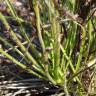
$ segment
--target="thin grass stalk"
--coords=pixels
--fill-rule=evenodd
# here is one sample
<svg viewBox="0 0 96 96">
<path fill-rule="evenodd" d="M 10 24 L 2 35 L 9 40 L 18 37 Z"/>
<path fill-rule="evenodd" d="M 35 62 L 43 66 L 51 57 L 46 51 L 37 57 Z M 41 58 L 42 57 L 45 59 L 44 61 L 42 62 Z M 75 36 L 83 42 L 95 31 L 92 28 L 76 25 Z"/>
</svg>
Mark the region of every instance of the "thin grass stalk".
<svg viewBox="0 0 96 96">
<path fill-rule="evenodd" d="M 80 64 L 82 59 L 84 48 L 86 36 L 86 32 L 84 27 L 82 25 L 75 21 L 73 21 L 73 22 L 81 27 L 82 31 L 82 40 L 80 46 L 80 50 L 77 62 L 76 66 L 76 70 L 77 72 L 80 67 Z M 66 46 L 66 48 L 67 48 L 67 47 Z"/>
<path fill-rule="evenodd" d="M 88 46 L 85 47 L 87 47 L 86 50 L 85 54 L 83 55 L 85 55 L 84 58 L 85 56 L 84 64 L 86 64 L 90 56 L 89 55 L 90 49 L 92 42 L 92 29 L 93 31 L 92 27 L 91 20 L 89 20 L 88 24 L 87 28 L 88 26 L 88 34 L 87 35 L 89 36 L 85 37 L 88 39 Z"/>
<path fill-rule="evenodd" d="M 38 34 L 39 39 L 43 52 L 44 54 L 45 52 L 45 46 L 42 36 L 41 30 L 41 26 L 39 25 L 41 25 L 40 14 L 39 10 L 38 1 L 34 1 L 33 4 L 34 2 L 34 9 L 36 17 L 36 23 Z"/>
<path fill-rule="evenodd" d="M 92 28 L 92 24 L 91 20 L 89 20 L 88 25 L 88 33 L 89 45 L 89 50 L 92 43 L 92 39 L 93 41 L 92 36 L 92 30 L 93 32 Z"/>
<path fill-rule="evenodd" d="M 15 47 L 11 44 L 4 38 L 0 36 L 0 41 L 2 41 L 5 45 L 10 47 L 9 49 L 5 50 L 6 54 L 7 52 L 13 50 L 17 52 L 20 56 L 24 57 L 25 61 L 26 60 L 26 62 L 30 62 L 27 60 L 28 59 L 23 56 L 25 55 L 17 48 L 19 46 L 15 46 Z M 25 41 L 25 43 L 26 43 L 26 42 Z M 23 43 L 22 42 L 22 44 L 23 44 Z"/>
<path fill-rule="evenodd" d="M 22 52 L 18 49 L 16 48 L 20 46 L 15 46 L 15 47 L 11 44 L 4 38 L 0 36 L 0 41 L 2 41 L 5 45 L 11 47 L 9 49 L 5 50 L 5 52 L 12 51 L 10 50 L 15 50 L 17 53 L 20 52 L 19 54 L 22 56 L 24 56 Z M 23 45 L 28 43 L 26 42 L 22 43 Z"/>
<path fill-rule="evenodd" d="M 44 66 L 45 68 L 46 75 L 48 79 L 49 80 L 53 83 L 51 84 L 57 85 L 57 84 L 54 78 L 50 75 L 48 67 L 48 64 L 47 64 Z"/>
<path fill-rule="evenodd" d="M 20 53 L 20 56 L 24 57 L 21 59 L 23 60 L 24 58 L 26 62 L 29 63 L 31 62 L 29 61 L 28 60 L 21 51 L 17 49 L 18 48 L 14 46 L 10 44 L 10 43 L 0 36 L 0 40 L 5 43 L 5 45 L 12 47 L 8 49 L 12 49 L 15 50 L 19 55 Z M 32 64 L 33 68 L 37 69 L 40 73 L 42 71 L 39 70 L 38 69 L 36 66 L 33 65 Z M 7 53 L 8 50 L 3 51 Z M 20 63 L 21 61 L 21 60 L 19 61 Z"/>
<path fill-rule="evenodd" d="M 5 1 L 11 12 L 13 16 L 16 20 L 23 21 L 21 18 L 19 18 L 13 6 L 14 5 L 12 5 L 10 0 L 5 0 Z"/>
<path fill-rule="evenodd" d="M 6 0 L 6 4 L 7 4 L 11 12 L 13 17 L 16 19 L 20 26 L 20 30 L 22 34 L 25 38 L 30 44 L 31 50 L 32 48 L 33 53 L 36 58 L 40 58 L 41 56 L 41 55 L 32 44 L 30 40 L 29 39 L 29 38 L 26 33 L 24 27 L 22 26 L 22 22 L 25 22 L 20 18 L 19 18 L 13 6 L 10 1 L 11 0 Z"/>
<path fill-rule="evenodd" d="M 95 67 L 96 63 L 96 56 L 94 59 L 86 63 L 88 64 L 85 64 L 89 66 L 82 69 L 78 72 L 74 74 L 69 78 L 68 82 L 69 82 L 74 78 L 83 72 L 93 67 Z"/>
<path fill-rule="evenodd" d="M 82 58 L 82 56 L 84 49 L 85 41 L 86 33 L 85 29 L 82 25 L 75 21 L 72 21 L 76 24 L 79 25 L 82 29 L 82 39 L 80 47 L 80 50 L 77 62 L 76 66 L 76 70 L 74 71 L 77 71 L 79 69 Z M 68 45 L 65 47 L 67 48 Z M 74 68 L 73 66 L 72 70 Z M 68 44 L 68 42 L 66 43 Z M 72 65 L 71 66 L 72 68 Z"/>
<path fill-rule="evenodd" d="M 28 42 L 30 45 L 31 51 L 32 49 L 33 55 L 34 55 L 36 59 L 41 58 L 41 53 L 40 52 L 36 50 L 36 49 L 34 45 L 33 46 L 29 38 L 26 33 L 24 28 L 21 23 L 22 22 L 19 22 L 20 26 L 20 31 L 21 29 L 22 34 Z"/>
<path fill-rule="evenodd" d="M 0 14 L 0 18 L 9 32 L 12 37 L 13 39 L 14 37 L 13 41 L 14 39 L 17 43 L 19 47 L 20 46 L 24 53 L 25 51 L 26 53 L 26 54 L 28 57 L 33 63 L 34 64 L 38 65 L 37 64 L 37 63 L 27 51 L 25 47 L 23 46 L 21 42 L 17 37 L 16 35 L 11 28 L 6 20 L 2 14 L 1 12 Z"/>
<path fill-rule="evenodd" d="M 8 31 L 9 29 L 9 32 L 12 37 L 13 38 L 15 38 L 12 40 L 15 40 L 17 44 L 25 54 L 30 61 L 37 66 L 41 67 L 40 66 L 36 61 L 27 50 L 22 44 L 20 40 L 18 39 L 16 35 L 10 27 L 8 23 L 2 14 L 0 12 L 0 18 L 4 24 L 7 29 Z M 38 68 L 39 71 L 41 69 L 39 68 Z M 41 70 L 42 72 L 43 74 L 43 70 Z"/>
<path fill-rule="evenodd" d="M 76 27 L 74 24 L 71 30 L 70 29 L 71 33 L 71 37 L 69 38 L 67 38 L 69 39 L 65 41 L 67 42 L 68 40 L 69 44 L 69 52 L 68 50 L 69 59 L 72 60 L 72 52 L 73 52 L 76 39 L 75 40 L 76 36 L 76 29 L 75 31 Z M 66 71 L 67 71 L 70 64 L 69 65 L 69 60 L 66 65 L 66 69 L 65 67 Z M 62 58 L 65 58 L 64 54 Z M 68 49 L 67 47 L 66 51 Z M 64 66 L 63 64 L 62 66 Z M 74 28 L 74 26 L 75 26 L 75 27 Z M 66 45 L 65 44 L 65 46 L 66 46 Z M 74 65 L 73 64 L 73 66 L 74 66 Z"/>
<path fill-rule="evenodd" d="M 12 47 L 8 49 L 12 49 L 17 52 L 19 55 L 22 56 L 22 60 L 19 61 L 20 63 L 24 58 L 27 63 L 30 63 L 30 61 L 24 55 L 20 50 L 17 49 L 18 48 L 12 45 L 8 42 L 5 39 L 0 36 L 0 40 L 3 41 L 8 46 Z M 32 65 L 33 68 L 37 69 L 40 72 L 41 72 L 40 69 L 33 65 Z M 8 50 L 3 51 L 7 53 Z M 31 67 L 31 66 L 30 66 Z M 39 70 L 38 69 L 39 69 Z"/>
<path fill-rule="evenodd" d="M 46 78 L 40 75 L 32 70 L 22 63 L 18 61 L 13 57 L 7 53 L 1 48 L 0 49 L 0 53 L 7 57 L 9 59 L 14 63 L 16 64 L 25 70 L 26 70 L 30 73 L 40 78 L 45 79 L 46 79 Z"/>
<path fill-rule="evenodd" d="M 66 53 L 66 52 L 63 47 L 64 46 L 60 45 L 61 50 L 63 53 L 63 54 L 68 61 L 70 62 L 70 66 L 73 72 L 75 73 L 75 69 L 72 63 L 72 61 L 71 61 Z"/>
<path fill-rule="evenodd" d="M 65 50 L 64 49 L 62 45 L 60 45 L 61 50 L 63 53 L 66 59 L 69 63 L 72 70 L 75 75 L 76 71 L 73 65 L 71 60 L 70 59 L 67 55 Z M 76 78 L 77 80 L 80 85 L 82 85 L 82 84 L 79 78 L 77 76 Z M 67 71 L 67 70 L 66 69 L 66 71 Z"/>
<path fill-rule="evenodd" d="M 81 26 L 82 30 L 82 38 L 80 46 L 80 50 L 77 62 L 76 67 L 76 71 L 78 71 L 80 67 L 80 64 L 82 60 L 83 53 L 85 44 L 86 34 L 85 28 L 81 25 L 79 24 Z"/>
<path fill-rule="evenodd" d="M 67 71 L 65 69 L 65 63 L 64 66 L 64 91 L 66 96 L 70 96 L 68 91 L 67 80 L 66 75 L 67 77 Z"/>
<path fill-rule="evenodd" d="M 57 16 L 59 15 L 57 9 L 56 12 L 54 8 L 54 4 L 51 0 L 48 2 L 50 2 L 52 9 L 49 9 L 51 13 L 49 14 L 51 14 L 50 21 L 52 25 L 51 26 L 52 34 L 51 38 L 52 37 L 53 41 L 52 45 L 53 43 L 53 47 L 54 61 L 54 78 L 58 79 L 57 80 L 57 83 L 63 82 L 62 79 L 63 81 L 62 75 L 63 75 L 60 68 L 60 26 L 58 20 L 57 21 L 56 17 Z M 56 16 L 55 15 L 56 13 Z"/>
<path fill-rule="evenodd" d="M 6 3 L 10 9 L 11 12 L 14 17 L 18 17 L 16 12 L 13 6 L 10 1 L 11 0 L 5 0 Z"/>
<path fill-rule="evenodd" d="M 67 81 L 66 83 L 67 79 L 65 77 L 64 82 L 65 80 L 64 85 L 64 91 L 66 96 L 70 96 L 68 91 L 67 84 L 66 85 Z"/>
</svg>

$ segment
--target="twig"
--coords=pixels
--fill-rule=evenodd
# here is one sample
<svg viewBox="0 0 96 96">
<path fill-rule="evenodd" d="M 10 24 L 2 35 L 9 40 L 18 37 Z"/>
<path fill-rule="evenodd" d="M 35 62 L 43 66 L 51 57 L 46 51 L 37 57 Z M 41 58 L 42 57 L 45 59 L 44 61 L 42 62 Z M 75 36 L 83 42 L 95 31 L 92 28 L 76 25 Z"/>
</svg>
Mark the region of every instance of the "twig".
<svg viewBox="0 0 96 96">
<path fill-rule="evenodd" d="M 20 46 L 15 46 L 12 48 L 10 48 L 6 50 L 4 51 L 7 52 L 11 51 L 11 50 L 19 47 Z M 29 42 L 26 41 L 21 44 L 25 45 Z"/>
<path fill-rule="evenodd" d="M 85 65 L 89 65 L 83 69 L 82 68 L 79 72 L 75 73 L 73 76 L 72 75 L 68 81 L 68 83 L 75 77 L 85 71 L 91 68 L 96 65 L 96 58 L 95 58 L 87 64 Z"/>
</svg>

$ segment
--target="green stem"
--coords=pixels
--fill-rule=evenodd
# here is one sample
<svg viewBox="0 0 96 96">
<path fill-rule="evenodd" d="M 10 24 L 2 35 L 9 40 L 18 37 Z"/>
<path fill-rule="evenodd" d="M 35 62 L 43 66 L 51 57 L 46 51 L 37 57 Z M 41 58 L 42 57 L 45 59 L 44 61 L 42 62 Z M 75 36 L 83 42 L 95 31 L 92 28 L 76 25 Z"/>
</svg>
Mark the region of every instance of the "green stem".
<svg viewBox="0 0 96 96">
<path fill-rule="evenodd" d="M 0 48 L 0 53 L 1 53 L 9 59 L 14 63 L 15 63 L 19 66 L 25 70 L 26 70 L 30 73 L 40 78 L 45 79 L 46 79 L 46 78 L 38 74 L 29 68 L 27 68 L 27 66 L 22 63 L 18 61 L 13 57 L 4 51 L 2 50 L 4 49 Z"/>
<path fill-rule="evenodd" d="M 14 41 L 15 40 L 17 44 L 21 49 L 24 53 L 26 53 L 27 58 L 34 64 L 37 65 L 39 65 L 36 61 L 27 50 L 22 44 L 21 42 L 11 28 L 6 20 L 2 14 L 1 12 L 0 14 L 0 18 L 3 22 L 5 26 L 9 32 L 9 33 L 12 37 Z"/>
<path fill-rule="evenodd" d="M 41 24 L 40 18 L 40 14 L 38 4 L 37 0 L 36 2 L 35 0 L 34 9 L 36 16 L 36 22 L 38 34 L 39 40 L 44 54 L 45 50 L 45 46 L 44 43 L 41 32 L 41 28 L 40 24 Z"/>
</svg>

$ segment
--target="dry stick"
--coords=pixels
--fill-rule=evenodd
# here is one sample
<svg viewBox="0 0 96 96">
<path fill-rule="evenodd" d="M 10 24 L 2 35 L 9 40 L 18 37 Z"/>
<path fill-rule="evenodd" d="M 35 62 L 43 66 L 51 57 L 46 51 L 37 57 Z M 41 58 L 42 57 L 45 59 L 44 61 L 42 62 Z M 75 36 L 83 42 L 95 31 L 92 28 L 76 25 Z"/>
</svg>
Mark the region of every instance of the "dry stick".
<svg viewBox="0 0 96 96">
<path fill-rule="evenodd" d="M 7 52 L 11 51 L 11 50 L 19 47 L 20 46 L 15 46 L 12 48 L 10 48 L 6 50 L 4 51 Z M 29 42 L 26 41 L 21 44 L 25 45 Z"/>
<path fill-rule="evenodd" d="M 75 17 L 77 16 L 68 12 L 66 12 L 67 13 L 62 15 L 64 15 L 68 18 L 64 20 L 65 19 L 58 17 L 56 17 L 56 20 L 57 18 L 60 23 L 61 24 L 62 24 L 66 21 L 65 20 L 67 21 L 68 20 L 73 20 L 79 23 L 82 22 L 82 19 L 78 17 Z M 42 25 L 43 30 L 44 29 L 48 29 L 47 28 L 51 27 L 51 23 L 47 23 L 49 24 Z M 65 10 L 63 11 L 65 12 Z"/>
<path fill-rule="evenodd" d="M 85 65 L 89 65 L 83 69 L 82 69 L 78 72 L 72 76 L 70 78 L 68 81 L 68 83 L 75 77 L 81 73 L 91 68 L 96 65 L 96 58 L 94 59 L 87 64 Z"/>
<path fill-rule="evenodd" d="M 32 40 L 33 42 L 34 37 L 30 39 L 31 42 L 29 43 L 26 49 L 27 52 L 29 48 L 30 47 Z M 26 52 L 22 55 L 24 55 L 20 61 L 21 63 L 24 58 L 25 58 Z"/>
<path fill-rule="evenodd" d="M 69 20 L 72 20 L 71 18 L 67 19 L 64 19 L 60 18 L 59 23 L 61 24 Z M 46 29 L 51 27 L 51 23 L 49 23 L 41 26 L 43 27 L 41 28 Z M 76 20 L 74 20 L 74 21 L 78 21 Z M 58 17 L 57 18 L 58 20 Z"/>
</svg>

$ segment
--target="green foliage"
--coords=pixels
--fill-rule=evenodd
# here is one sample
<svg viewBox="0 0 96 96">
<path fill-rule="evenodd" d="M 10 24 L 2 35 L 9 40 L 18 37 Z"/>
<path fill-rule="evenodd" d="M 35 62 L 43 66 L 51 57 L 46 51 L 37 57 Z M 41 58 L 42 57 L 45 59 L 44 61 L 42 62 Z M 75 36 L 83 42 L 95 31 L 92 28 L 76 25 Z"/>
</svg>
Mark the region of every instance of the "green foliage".
<svg viewBox="0 0 96 96">
<path fill-rule="evenodd" d="M 9 0 L 5 0 L 8 7 L 9 8 L 13 18 L 19 23 L 20 27 L 20 31 L 19 35 L 23 36 L 24 38 L 24 42 L 22 42 L 19 38 L 17 34 L 12 29 L 7 21 L 6 16 L 4 16 L 1 12 L 0 15 L 0 19 L 3 23 L 5 27 L 9 32 L 8 33 L 11 37 L 11 39 L 15 42 L 18 47 L 16 47 L 5 38 L 1 36 L 0 37 L 0 41 L 1 41 L 7 46 L 16 52 L 23 58 L 22 61 L 20 61 L 14 57 L 11 53 L 9 53 L 2 48 L 0 48 L 0 53 L 2 54 L 19 66 L 30 73 L 31 73 L 38 77 L 49 81 L 55 85 L 57 85 L 64 89 L 66 96 L 69 96 L 69 92 L 72 93 L 70 89 L 70 84 L 71 86 L 75 86 L 71 83 L 76 82 L 77 82 L 77 86 L 74 88 L 77 93 L 75 93 L 80 95 L 78 96 L 82 96 L 83 93 L 80 90 L 82 89 L 84 92 L 84 88 L 81 81 L 82 77 L 79 75 L 73 76 L 76 74 L 81 70 L 82 70 L 85 65 L 89 62 L 91 58 L 94 58 L 96 51 L 96 46 L 95 48 L 96 40 L 96 32 L 93 32 L 93 28 L 92 21 L 90 20 L 85 24 L 81 25 L 78 21 L 71 18 L 73 16 L 68 16 L 72 14 L 66 14 L 70 12 L 69 11 L 63 16 L 60 12 L 59 10 L 66 10 L 62 7 L 64 6 L 73 13 L 75 13 L 77 9 L 76 1 L 74 0 L 64 1 L 66 0 L 61 0 L 61 9 L 58 9 L 55 4 L 56 2 L 53 0 L 47 0 L 39 2 L 39 4 L 37 0 L 33 0 L 33 6 L 36 18 L 36 25 L 37 31 L 36 36 L 32 37 L 34 38 L 38 38 L 40 43 L 40 46 L 38 46 L 42 49 L 40 50 L 37 49 L 35 44 L 30 40 L 32 39 L 28 34 L 28 32 L 26 32 L 25 28 L 22 23 L 26 23 L 31 24 L 29 21 L 25 21 L 17 15 L 16 11 Z M 82 35 L 82 39 L 80 41 L 78 47 L 77 40 L 80 38 L 77 38 L 78 31 L 80 31 Z M 26 47 L 24 44 L 25 41 L 28 46 L 30 47 Z M 43 17 L 41 14 L 41 10 L 43 12 Z M 28 67 L 29 65 L 27 64 L 31 63 L 30 67 Z M 40 7 L 41 5 L 41 9 L 40 11 Z M 95 16 L 95 20 L 96 22 L 96 18 Z M 34 70 L 31 69 L 33 68 Z"/>
</svg>

